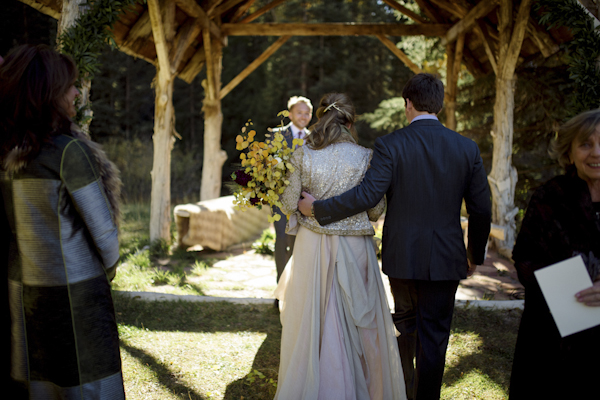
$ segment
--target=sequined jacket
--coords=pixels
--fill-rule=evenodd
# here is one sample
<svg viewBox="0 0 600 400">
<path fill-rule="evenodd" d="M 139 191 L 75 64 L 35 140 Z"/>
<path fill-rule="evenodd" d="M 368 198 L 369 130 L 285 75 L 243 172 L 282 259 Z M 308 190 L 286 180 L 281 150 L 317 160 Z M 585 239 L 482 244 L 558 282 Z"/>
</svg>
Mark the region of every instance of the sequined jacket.
<svg viewBox="0 0 600 400">
<path fill-rule="evenodd" d="M 349 139 L 341 141 L 315 151 L 308 146 L 303 146 L 295 150 L 290 160 L 295 169 L 288 177 L 290 183 L 286 188 L 281 198 L 284 213 L 290 216 L 288 223 L 288 233 L 292 230 L 296 222 L 314 232 L 333 235 L 374 235 L 374 230 L 369 220 L 376 221 L 384 211 L 385 205 L 384 198 L 373 208 L 328 225 L 324 227 L 319 224 L 314 217 L 307 217 L 298 212 L 297 205 L 302 191 L 310 192 L 316 199 L 326 199 L 342 193 L 359 184 L 367 171 L 372 155 L 372 151 L 356 144 Z"/>
</svg>

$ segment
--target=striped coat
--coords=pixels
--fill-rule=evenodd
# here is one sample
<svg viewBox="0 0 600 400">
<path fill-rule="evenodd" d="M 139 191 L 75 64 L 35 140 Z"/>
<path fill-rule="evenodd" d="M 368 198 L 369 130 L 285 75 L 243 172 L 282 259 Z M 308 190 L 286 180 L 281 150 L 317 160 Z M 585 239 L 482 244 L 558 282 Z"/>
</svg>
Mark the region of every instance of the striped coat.
<svg viewBox="0 0 600 400">
<path fill-rule="evenodd" d="M 108 181 L 119 186 L 117 171 L 103 168 L 110 164 L 96 145 L 77 132 L 55 136 L 42 146 L 40 153 L 33 158 L 17 147 L 3 162 L 4 169 L 0 170 L 0 185 L 4 210 L 2 232 L 9 237 L 4 242 L 8 275 L 8 297 L 11 325 L 10 377 L 15 385 L 30 399 L 124 399 L 118 334 L 110 288 L 119 256 L 118 231 L 115 215 L 115 200 L 106 189 Z"/>
</svg>

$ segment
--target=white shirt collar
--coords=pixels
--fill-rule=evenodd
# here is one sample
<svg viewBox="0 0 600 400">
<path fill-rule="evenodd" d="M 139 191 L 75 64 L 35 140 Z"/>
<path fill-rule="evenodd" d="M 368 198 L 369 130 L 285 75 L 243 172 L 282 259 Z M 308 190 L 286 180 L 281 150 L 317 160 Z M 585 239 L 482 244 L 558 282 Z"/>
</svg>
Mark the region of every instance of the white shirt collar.
<svg viewBox="0 0 600 400">
<path fill-rule="evenodd" d="M 293 138 L 300 138 L 304 139 L 306 137 L 306 133 L 307 134 L 305 129 L 301 129 L 297 128 L 293 123 L 290 126 L 290 128 L 292 132 Z"/>
<path fill-rule="evenodd" d="M 411 122 L 412 123 L 419 120 L 438 120 L 437 116 L 435 115 L 427 114 L 423 114 L 415 117 Z"/>
</svg>

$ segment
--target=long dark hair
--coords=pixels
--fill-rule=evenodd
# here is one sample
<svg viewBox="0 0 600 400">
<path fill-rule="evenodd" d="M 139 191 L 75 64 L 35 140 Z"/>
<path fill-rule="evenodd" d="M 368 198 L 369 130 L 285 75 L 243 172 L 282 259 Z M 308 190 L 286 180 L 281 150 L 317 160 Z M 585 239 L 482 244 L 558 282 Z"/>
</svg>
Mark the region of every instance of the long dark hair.
<svg viewBox="0 0 600 400">
<path fill-rule="evenodd" d="M 15 147 L 21 147 L 28 150 L 31 155 L 37 154 L 42 143 L 52 136 L 70 131 L 71 121 L 67 111 L 64 106 L 65 96 L 67 92 L 77 79 L 77 68 L 71 57 L 57 52 L 48 46 L 44 45 L 33 46 L 23 45 L 12 50 L 0 66 L 0 156 L 4 156 Z"/>
<path fill-rule="evenodd" d="M 312 133 L 308 136 L 307 143 L 312 149 L 321 149 L 344 138 L 347 134 L 348 129 L 346 127 L 347 123 L 351 125 L 349 129 L 352 138 L 356 143 L 358 140 L 354 125 L 356 117 L 354 107 L 350 99 L 346 94 L 340 93 L 330 93 L 323 96 L 319 104 L 316 114 L 318 121 L 308 129 Z"/>
</svg>

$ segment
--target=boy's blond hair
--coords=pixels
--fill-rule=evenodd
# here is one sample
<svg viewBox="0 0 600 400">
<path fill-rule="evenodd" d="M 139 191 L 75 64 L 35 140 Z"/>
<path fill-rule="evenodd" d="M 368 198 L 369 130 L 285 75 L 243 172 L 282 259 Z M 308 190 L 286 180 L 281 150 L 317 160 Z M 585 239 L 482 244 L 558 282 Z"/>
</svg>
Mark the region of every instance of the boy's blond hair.
<svg viewBox="0 0 600 400">
<path fill-rule="evenodd" d="M 306 104 L 310 110 L 311 115 L 313 111 L 313 107 L 310 100 L 308 98 L 301 96 L 292 96 L 288 101 L 287 107 L 290 112 L 293 107 L 293 106 L 300 102 L 302 102 Z"/>
</svg>

